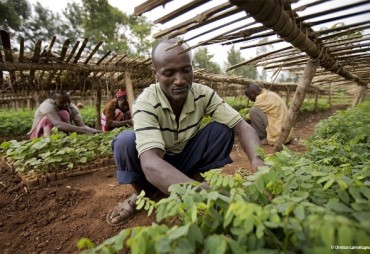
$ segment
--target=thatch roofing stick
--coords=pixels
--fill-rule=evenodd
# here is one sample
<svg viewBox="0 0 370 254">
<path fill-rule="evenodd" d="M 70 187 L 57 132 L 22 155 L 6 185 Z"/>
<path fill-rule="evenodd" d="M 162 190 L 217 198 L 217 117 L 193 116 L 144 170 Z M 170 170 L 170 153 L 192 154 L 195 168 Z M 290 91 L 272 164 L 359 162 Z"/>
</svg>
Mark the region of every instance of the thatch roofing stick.
<svg viewBox="0 0 370 254">
<path fill-rule="evenodd" d="M 177 17 L 194 9 L 210 1 L 211 0 L 195 0 L 191 2 L 189 2 L 189 3 L 162 17 L 158 19 L 153 22 L 155 24 L 159 24 L 157 23 L 163 24 Z"/>
<path fill-rule="evenodd" d="M 258 39 L 275 35 L 275 33 L 273 32 L 267 32 L 263 33 L 248 37 L 239 39 L 231 40 L 223 43 L 220 45 L 227 45 L 234 44 L 242 42 L 250 41 L 251 40 Z"/>
<path fill-rule="evenodd" d="M 211 30 L 208 30 L 204 32 L 197 34 L 185 40 L 188 41 L 189 41 L 204 35 L 213 31 L 215 31 L 219 29 L 227 26 L 231 24 L 233 24 L 237 22 L 245 20 L 247 17 L 245 16 L 243 17 L 237 18 L 230 21 L 226 23 L 224 23 L 216 27 Z M 232 32 L 245 27 L 247 25 L 245 25 L 236 28 L 224 33 L 222 33 L 222 35 L 225 34 Z M 219 36 L 213 37 L 216 38 L 221 35 L 217 35 Z M 211 39 L 207 40 L 208 41 Z"/>
<path fill-rule="evenodd" d="M 264 46 L 277 43 L 285 41 L 281 39 L 276 39 L 274 40 L 263 42 L 259 42 L 256 44 L 246 46 L 242 46 L 239 48 L 240 50 L 252 48 L 257 47 Z"/>
<path fill-rule="evenodd" d="M 299 17 L 296 18 L 297 21 L 301 21 L 322 16 L 336 12 L 342 11 L 361 6 L 368 3 L 368 0 L 364 0 L 364 1 L 350 4 L 333 8 L 319 12 L 314 13 Z"/>
<path fill-rule="evenodd" d="M 47 60 L 48 62 L 49 56 L 50 58 L 52 48 L 56 40 L 56 36 L 54 36 L 56 35 L 52 36 L 52 38 L 47 50 L 46 62 Z"/>
<path fill-rule="evenodd" d="M 88 40 L 88 38 L 85 38 L 79 50 L 74 59 L 73 63 L 77 63 L 84 49 L 87 44 Z"/>
<path fill-rule="evenodd" d="M 295 47 L 308 54 L 313 59 L 318 59 L 321 66 L 331 71 L 335 72 L 349 80 L 355 80 L 360 85 L 368 85 L 365 81 L 348 71 L 334 58 L 323 48 L 318 44 L 309 39 L 305 33 L 301 31 L 290 17 L 289 13 L 285 11 L 280 3 L 273 0 L 253 1 L 252 5 L 250 1 L 234 0 L 229 0 L 247 12 L 264 25 L 274 30 L 281 38 L 290 43 Z"/>
<path fill-rule="evenodd" d="M 24 60 L 24 38 L 22 37 L 20 37 L 20 44 L 19 55 L 18 60 L 19 62 L 23 62 Z"/>
<path fill-rule="evenodd" d="M 107 72 L 112 72 L 114 71 L 119 72 L 123 72 L 128 68 L 124 65 L 83 65 L 76 63 L 77 64 L 67 63 L 27 63 L 5 62 L 0 62 L 0 70 L 12 71 L 27 70 L 33 71 L 40 70 L 50 71 L 51 70 L 59 70 L 78 71 L 82 71 L 89 72 L 93 71 L 96 72 L 100 71 Z"/>
<path fill-rule="evenodd" d="M 46 49 L 46 52 L 44 48 L 44 52 L 41 53 L 41 56 L 44 56 L 46 53 L 45 61 L 48 62 L 51 55 L 51 51 L 54 44 L 56 40 L 56 36 L 54 34 L 51 39 L 51 41 L 49 45 L 48 46 L 47 51 Z M 40 76 L 39 77 L 40 80 L 42 80 L 45 72 L 43 71 L 42 71 Z"/>
<path fill-rule="evenodd" d="M 214 43 L 218 43 L 220 39 L 222 41 L 221 37 L 226 34 L 230 33 L 230 32 L 239 30 L 248 26 L 255 24 L 257 22 L 253 22 L 245 25 L 240 26 L 236 28 L 221 34 L 219 34 L 206 40 L 200 42 L 194 45 L 189 47 L 185 50 L 180 53 L 184 53 L 202 45 L 209 45 Z M 224 25 L 226 26 L 230 24 L 230 23 L 227 23 L 223 25 L 215 28 L 213 29 L 216 30 L 224 26 Z M 198 37 L 196 36 L 193 37 L 185 41 L 188 41 L 192 39 Z M 210 30 L 206 32 L 207 33 L 212 32 L 212 30 Z M 231 23 L 236 22 L 237 21 L 232 21 Z M 199 35 L 200 36 L 204 34 L 206 34 L 204 33 Z M 243 19 L 247 18 L 245 17 L 241 18 Z"/>
<path fill-rule="evenodd" d="M 60 57 L 59 58 L 57 62 L 59 63 L 64 61 L 64 59 L 66 56 L 67 52 L 70 42 L 70 40 L 68 39 L 66 39 L 63 44 Z M 58 72 L 57 78 L 55 79 L 60 80 L 60 76 L 62 71 L 53 71 L 49 74 L 49 76 L 47 80 L 47 84 L 50 84 L 52 80 L 52 79 L 55 75 Z"/>
<path fill-rule="evenodd" d="M 101 45 L 102 45 L 103 41 L 102 41 L 98 42 L 98 43 L 87 58 L 84 63 L 85 64 L 87 64 L 93 56 L 97 51 Z"/>
<path fill-rule="evenodd" d="M 22 37 L 20 37 L 20 44 L 19 55 L 18 60 L 19 62 L 23 62 L 24 60 L 24 38 Z M 24 78 L 23 72 L 21 70 L 19 74 L 20 74 L 21 82 L 24 83 L 25 83 Z"/>
<path fill-rule="evenodd" d="M 117 54 L 113 55 L 105 64 L 105 66 L 109 65 L 109 62 L 110 64 L 113 60 L 114 59 L 119 55 Z M 100 73 L 95 73 L 94 76 L 96 76 L 98 78 L 102 77 L 106 72 L 102 72 Z"/>
<path fill-rule="evenodd" d="M 41 47 L 42 41 L 40 40 L 38 40 L 35 45 L 34 52 L 33 57 L 32 55 L 31 62 L 34 63 L 38 63 L 39 57 L 41 51 Z M 32 86 L 34 82 L 34 78 L 35 70 L 31 70 L 30 68 L 29 81 L 29 82 Z M 20 62 L 19 64 L 21 64 Z"/>
<path fill-rule="evenodd" d="M 167 3 L 173 1 L 171 0 L 149 0 L 145 2 L 134 8 L 134 15 L 139 16 L 143 14 L 145 12 L 147 12 L 161 5 L 165 5 Z"/>
<path fill-rule="evenodd" d="M 325 34 L 331 32 L 328 30 L 344 30 L 344 31 L 339 32 L 335 33 L 322 37 L 321 37 L 318 39 L 320 42 L 331 39 L 341 36 L 346 35 L 350 35 L 356 32 L 358 32 L 366 29 L 370 27 L 370 25 L 358 26 L 346 30 L 345 29 L 349 27 L 355 26 L 353 25 L 347 25 L 349 26 L 345 26 L 338 28 L 321 31 L 321 34 Z M 370 21 L 365 21 L 363 22 L 359 22 L 362 24 L 370 23 Z"/>
<path fill-rule="evenodd" d="M 330 48 L 331 47 L 333 47 L 343 45 L 345 45 L 356 42 L 360 42 L 364 40 L 368 40 L 370 38 L 369 35 L 370 34 L 357 34 L 352 37 L 352 36 L 349 38 L 344 38 L 339 41 L 330 41 L 324 42 L 321 44 Z"/>
<path fill-rule="evenodd" d="M 208 10 L 202 13 L 197 15 L 191 19 L 183 22 L 164 30 L 154 34 L 154 38 L 158 38 L 168 34 L 174 31 L 177 31 L 169 37 L 174 37 L 196 28 L 202 25 L 208 24 L 241 11 L 241 10 L 235 7 L 232 8 L 232 6 L 229 2 L 219 5 Z M 224 10 L 228 10 L 221 13 L 220 12 Z"/>
<path fill-rule="evenodd" d="M 0 83 L 1 89 L 5 89 L 3 87 L 4 84 L 3 79 L 3 72 L 1 68 L 0 71 Z M 4 62 L 3 61 L 3 59 L 2 54 L 0 49 L 0 63 Z"/>
<path fill-rule="evenodd" d="M 104 56 L 97 61 L 96 65 L 98 65 L 107 57 L 109 57 L 107 56 L 111 53 L 110 49 Z"/>
<path fill-rule="evenodd" d="M 370 12 L 370 10 L 362 10 L 360 11 L 359 11 L 351 13 L 344 15 L 340 15 L 338 16 L 325 19 L 323 19 L 313 22 L 306 22 L 304 23 L 310 26 L 315 26 L 339 20 L 343 20 L 343 19 L 352 17 L 368 13 Z"/>
<path fill-rule="evenodd" d="M 2 41 L 5 58 L 5 61 L 12 62 L 14 61 L 13 58 L 11 47 L 11 44 L 10 37 L 9 33 L 3 30 L 0 31 Z M 15 74 L 14 72 L 10 72 L 10 75 L 11 83 L 15 82 L 16 78 Z"/>
<path fill-rule="evenodd" d="M 66 58 L 66 63 L 68 63 L 73 56 L 79 45 L 80 41 L 76 41 L 76 42 L 73 48 L 72 49 L 72 50 L 69 55 L 67 59 Z"/>
<path fill-rule="evenodd" d="M 293 11 L 298 12 L 303 11 L 310 7 L 318 5 L 324 3 L 331 1 L 333 0 L 317 0 L 316 2 L 312 2 L 295 8 L 294 7 Z"/>
</svg>

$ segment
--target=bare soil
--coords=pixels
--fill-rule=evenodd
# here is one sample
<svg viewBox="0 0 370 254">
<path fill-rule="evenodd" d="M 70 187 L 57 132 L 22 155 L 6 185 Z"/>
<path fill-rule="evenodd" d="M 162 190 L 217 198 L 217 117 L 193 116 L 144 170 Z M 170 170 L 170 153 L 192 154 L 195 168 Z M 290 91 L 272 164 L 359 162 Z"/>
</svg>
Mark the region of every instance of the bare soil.
<svg viewBox="0 0 370 254">
<path fill-rule="evenodd" d="M 98 243 L 117 234 L 121 229 L 136 226 L 150 225 L 154 220 L 154 216 L 148 217 L 144 211 L 140 211 L 125 225 L 118 227 L 109 226 L 105 220 L 106 215 L 116 204 L 132 193 L 132 187 L 117 185 L 114 168 L 103 172 L 98 172 L 65 180 L 52 187 L 27 190 L 23 185 L 19 177 L 4 163 L 0 163 L 0 254 L 21 253 L 78 253 L 76 243 L 81 237 L 86 237 Z M 338 106 L 327 111 L 319 112 L 315 114 L 310 113 L 300 114 L 297 119 L 295 126 L 294 141 L 287 146 L 293 151 L 302 152 L 306 151 L 301 141 L 313 134 L 315 125 L 321 120 L 330 117 L 337 109 L 345 109 L 345 106 Z M 231 156 L 234 162 L 224 167 L 224 171 L 231 174 L 241 168 L 249 168 L 248 159 L 240 147 L 240 145 L 236 140 Z M 272 147 L 267 145 L 263 147 L 267 154 L 272 152 Z"/>
</svg>

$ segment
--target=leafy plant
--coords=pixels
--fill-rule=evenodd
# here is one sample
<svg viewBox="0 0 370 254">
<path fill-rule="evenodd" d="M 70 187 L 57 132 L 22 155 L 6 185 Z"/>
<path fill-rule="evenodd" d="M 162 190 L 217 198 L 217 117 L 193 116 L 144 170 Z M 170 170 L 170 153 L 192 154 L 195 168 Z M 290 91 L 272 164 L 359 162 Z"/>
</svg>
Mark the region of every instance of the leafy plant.
<svg viewBox="0 0 370 254">
<path fill-rule="evenodd" d="M 15 140 L 4 142 L 0 145 L 0 154 L 5 157 L 21 172 L 27 172 L 31 173 L 36 172 L 46 172 L 55 171 L 68 168 L 71 169 L 78 165 L 82 165 L 100 156 L 107 156 L 112 154 L 111 147 L 111 142 L 116 135 L 125 128 L 123 127 L 107 132 L 91 135 L 72 133 L 68 135 L 55 129 L 50 137 L 32 139 L 19 142 Z"/>
<path fill-rule="evenodd" d="M 210 187 L 209 191 L 201 189 L 195 184 L 184 184 L 170 186 L 170 196 L 157 202 L 147 199 L 142 192 L 137 202 L 137 208 L 147 210 L 149 214 L 155 211 L 157 223 L 147 227 L 136 227 L 123 230 L 117 235 L 96 246 L 90 240 L 84 239 L 79 242 L 79 248 L 89 248 L 83 253 L 116 253 L 127 247 L 132 253 L 284 253 L 328 253 L 334 245 L 355 246 L 367 246 L 370 233 L 370 175 L 369 136 L 370 102 L 339 114 L 318 126 L 315 136 L 307 142 L 310 149 L 307 154 L 296 154 L 286 149 L 281 152 L 265 157 L 266 166 L 260 167 L 258 172 L 252 175 L 245 174 L 223 175 L 220 170 L 213 170 L 203 174 Z M 348 140 L 352 146 L 358 146 L 360 150 L 348 151 L 343 164 L 334 159 L 333 149 L 325 149 L 325 139 L 330 139 L 334 135 L 338 144 L 347 144 Z M 341 121 L 356 121 L 348 131 L 354 132 L 350 134 L 340 134 L 344 130 L 334 126 L 338 118 L 343 118 L 339 123 L 346 125 Z M 359 159 L 354 154 L 359 151 L 366 155 Z M 324 160 L 325 153 L 332 159 Z M 316 144 L 322 147 L 315 150 Z M 352 253 L 362 252 L 358 249 Z M 350 115 L 356 115 L 355 120 Z M 349 164 L 349 158 L 354 158 Z"/>
</svg>

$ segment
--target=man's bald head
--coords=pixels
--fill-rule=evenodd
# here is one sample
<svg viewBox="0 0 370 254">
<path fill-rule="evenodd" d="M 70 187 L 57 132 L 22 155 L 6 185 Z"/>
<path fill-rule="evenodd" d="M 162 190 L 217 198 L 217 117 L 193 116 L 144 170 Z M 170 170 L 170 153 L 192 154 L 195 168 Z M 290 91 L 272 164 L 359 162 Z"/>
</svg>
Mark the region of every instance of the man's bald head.
<svg viewBox="0 0 370 254">
<path fill-rule="evenodd" d="M 153 65 L 155 69 L 158 61 L 160 61 L 162 55 L 167 52 L 173 51 L 177 51 L 177 54 L 189 48 L 189 46 L 187 43 L 183 43 L 181 39 L 176 37 L 174 38 L 164 38 L 160 40 L 156 43 L 152 49 L 152 53 L 151 53 Z M 190 57 L 191 60 L 191 55 L 190 51 L 181 54 L 184 54 Z M 176 46 L 168 50 L 165 49 L 175 44 L 179 44 Z"/>
<path fill-rule="evenodd" d="M 256 97 L 260 94 L 262 90 L 260 86 L 259 85 L 254 83 L 251 83 L 247 85 L 245 90 L 245 94 L 250 100 L 255 101 Z"/>
</svg>

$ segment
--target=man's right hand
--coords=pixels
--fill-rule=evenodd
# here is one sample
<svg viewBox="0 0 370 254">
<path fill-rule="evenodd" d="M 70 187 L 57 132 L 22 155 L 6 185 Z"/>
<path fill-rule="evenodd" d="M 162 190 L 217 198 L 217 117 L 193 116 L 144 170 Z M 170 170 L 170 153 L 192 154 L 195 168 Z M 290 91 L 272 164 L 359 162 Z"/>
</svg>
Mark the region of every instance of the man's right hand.
<svg viewBox="0 0 370 254">
<path fill-rule="evenodd" d="M 96 130 L 98 129 L 91 128 L 87 126 L 83 127 L 84 129 L 84 134 L 94 134 L 103 132 L 100 130 Z"/>
</svg>

